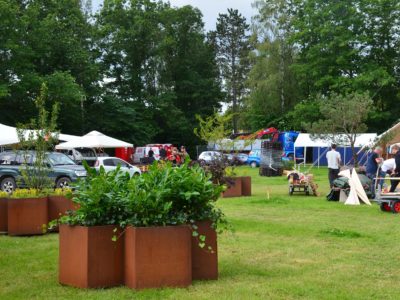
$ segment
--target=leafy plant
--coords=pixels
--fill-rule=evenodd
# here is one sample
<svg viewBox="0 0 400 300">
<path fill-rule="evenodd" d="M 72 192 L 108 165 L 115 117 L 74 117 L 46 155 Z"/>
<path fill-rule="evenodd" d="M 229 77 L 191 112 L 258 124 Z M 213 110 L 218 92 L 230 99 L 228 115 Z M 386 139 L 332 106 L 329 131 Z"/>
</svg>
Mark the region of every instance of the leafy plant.
<svg viewBox="0 0 400 300">
<path fill-rule="evenodd" d="M 17 131 L 20 146 L 22 150 L 23 161 L 20 169 L 23 181 L 28 188 L 42 190 L 52 188 L 53 182 L 49 176 L 50 171 L 51 171 L 47 161 L 47 153 L 58 140 L 58 133 L 56 132 L 58 112 L 59 108 L 57 102 L 53 105 L 51 113 L 46 110 L 47 88 L 46 84 L 42 84 L 40 95 L 36 98 L 35 103 L 38 113 L 36 119 L 32 119 L 29 124 L 18 126 Z"/>
<path fill-rule="evenodd" d="M 0 198 L 8 198 L 9 197 L 9 193 L 5 192 L 0 190 Z"/>
<path fill-rule="evenodd" d="M 50 195 L 57 196 L 71 196 L 72 194 L 72 190 L 69 188 L 57 188 L 53 190 L 51 190 L 47 193 Z"/>
<path fill-rule="evenodd" d="M 16 189 L 10 196 L 11 199 L 21 199 L 34 198 L 38 198 L 46 196 L 43 192 L 43 191 L 36 189 Z"/>
<path fill-rule="evenodd" d="M 125 223 L 127 218 L 127 201 L 128 185 L 130 178 L 129 174 L 125 172 L 121 172 L 119 168 L 110 172 L 106 172 L 103 167 L 97 172 L 84 164 L 88 175 L 86 179 L 82 180 L 75 184 L 75 188 L 73 201 L 80 207 L 75 211 L 71 211 L 68 215 L 60 218 L 59 223 L 63 224 L 89 226 L 108 225 L 120 225 Z M 50 226 L 57 225 L 51 222 Z"/>
</svg>

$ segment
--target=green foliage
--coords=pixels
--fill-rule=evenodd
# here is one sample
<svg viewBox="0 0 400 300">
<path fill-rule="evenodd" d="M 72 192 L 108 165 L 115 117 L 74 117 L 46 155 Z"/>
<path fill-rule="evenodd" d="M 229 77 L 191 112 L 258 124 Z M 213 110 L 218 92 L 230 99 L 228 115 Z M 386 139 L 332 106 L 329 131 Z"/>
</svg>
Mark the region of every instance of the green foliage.
<svg viewBox="0 0 400 300">
<path fill-rule="evenodd" d="M 86 179 L 78 182 L 75 187 L 73 201 L 80 207 L 75 211 L 70 212 L 69 215 L 63 217 L 58 221 L 63 224 L 88 226 L 109 225 L 116 225 L 123 224 L 126 220 L 128 216 L 128 210 L 127 187 L 130 180 L 129 174 L 125 172 L 120 172 L 120 168 L 110 172 L 106 172 L 102 167 L 98 173 L 94 170 L 85 165 L 88 175 Z"/>
<path fill-rule="evenodd" d="M 173 167 L 170 163 L 163 164 L 155 162 L 151 167 L 148 173 L 130 178 L 128 173 L 122 172 L 118 169 L 107 173 L 102 167 L 98 173 L 85 166 L 88 172 L 88 178 L 76 185 L 73 201 L 79 205 L 78 209 L 67 216 L 62 217 L 59 222 L 63 224 L 88 226 L 105 225 L 117 225 L 123 227 L 130 225 L 140 227 L 160 226 L 189 224 L 195 221 L 210 220 L 216 225 L 227 225 L 224 214 L 215 206 L 215 202 L 221 194 L 223 187 L 213 184 L 203 169 L 198 166 L 189 167 L 188 162 L 178 168 Z"/>
<path fill-rule="evenodd" d="M 357 154 L 355 151 L 354 147 L 357 136 L 361 133 L 366 132 L 367 126 L 365 123 L 369 114 L 372 110 L 373 101 L 367 93 L 350 93 L 343 96 L 338 94 L 333 93 L 328 97 L 321 96 L 318 98 L 320 111 L 321 115 L 321 119 L 313 123 L 304 123 L 303 127 L 307 128 L 310 133 L 320 138 L 328 138 L 332 143 L 341 144 L 350 144 L 352 151 L 355 164 L 357 164 Z M 344 140 L 338 139 L 340 134 L 344 135 Z"/>
<path fill-rule="evenodd" d="M 238 133 L 238 114 L 242 105 L 243 98 L 246 93 L 245 83 L 251 66 L 248 57 L 250 52 L 253 48 L 248 32 L 250 27 L 245 18 L 240 14 L 238 10 L 232 9 L 228 9 L 227 14 L 219 14 L 216 26 L 216 31 L 210 33 L 210 38 L 214 46 L 222 80 L 227 96 L 226 102 L 230 104 L 232 108 L 233 118 L 233 129 L 234 133 Z"/>
<path fill-rule="evenodd" d="M 204 119 L 198 115 L 196 117 L 199 123 L 199 125 L 194 130 L 195 135 L 199 137 L 203 141 L 209 143 L 215 143 L 220 142 L 225 139 L 230 135 L 231 131 L 228 124 L 232 119 L 233 116 L 230 114 L 220 114 L 216 112 L 211 116 Z"/>
<path fill-rule="evenodd" d="M 19 199 L 34 198 L 38 198 L 44 197 L 48 196 L 44 193 L 43 194 L 43 190 L 34 189 L 30 188 L 32 189 L 16 189 L 10 196 L 11 199 Z"/>
<path fill-rule="evenodd" d="M 0 191 L 0 198 L 8 198 L 9 196 L 10 195 L 6 192 L 2 191 Z"/>
<path fill-rule="evenodd" d="M 40 95 L 35 99 L 35 104 L 38 114 L 36 118 L 31 120 L 29 124 L 18 126 L 17 131 L 20 146 L 22 150 L 23 162 L 20 169 L 23 181 L 28 188 L 40 190 L 42 191 L 53 187 L 53 181 L 49 175 L 51 171 L 47 159 L 47 153 L 58 140 L 57 125 L 57 120 L 59 107 L 58 103 L 54 103 L 51 112 L 47 111 L 46 104 L 48 90 L 46 85 L 42 84 Z"/>
</svg>

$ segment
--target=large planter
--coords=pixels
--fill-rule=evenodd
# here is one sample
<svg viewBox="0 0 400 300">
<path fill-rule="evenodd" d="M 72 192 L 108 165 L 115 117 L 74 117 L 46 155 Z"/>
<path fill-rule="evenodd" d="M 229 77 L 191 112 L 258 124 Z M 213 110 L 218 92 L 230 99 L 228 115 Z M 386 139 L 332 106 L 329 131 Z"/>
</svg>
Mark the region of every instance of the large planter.
<svg viewBox="0 0 400 300">
<path fill-rule="evenodd" d="M 166 227 L 151 227 L 147 228 L 141 227 L 128 227 L 125 233 L 125 283 L 129 288 L 138 289 L 168 287 L 186 287 L 190 285 L 192 281 L 191 248 L 191 232 L 189 226 L 170 226 Z"/>
<path fill-rule="evenodd" d="M 242 196 L 242 181 L 241 177 L 234 177 L 227 179 L 233 183 L 229 185 L 228 186 L 227 190 L 223 192 L 223 198 L 240 197 Z"/>
<path fill-rule="evenodd" d="M 242 183 L 242 196 L 251 196 L 252 194 L 252 188 L 251 177 L 249 176 L 243 176 L 245 177 L 241 177 Z"/>
<path fill-rule="evenodd" d="M 123 238 L 119 238 L 116 242 L 111 241 L 114 234 L 115 226 L 101 226 L 89 227 L 61 225 L 59 237 L 59 282 L 62 284 L 80 288 L 104 288 L 118 286 L 123 284 Z"/>
<path fill-rule="evenodd" d="M 47 224 L 48 220 L 47 203 L 48 205 L 47 197 L 42 198 L 32 198 L 10 199 L 8 201 L 8 234 L 13 236 L 28 235 L 39 235 L 44 233 L 44 229 Z"/>
<path fill-rule="evenodd" d="M 212 223 L 211 221 L 204 221 L 200 222 L 196 222 L 195 225 L 198 227 L 197 232 L 200 235 L 196 237 L 192 237 L 192 280 L 214 280 L 218 279 L 218 263 L 217 234 L 215 229 L 211 227 Z M 200 239 L 198 237 L 202 235 L 206 237 L 205 243 L 205 247 L 202 249 L 199 245 Z M 211 246 L 211 249 L 207 248 Z"/>
<path fill-rule="evenodd" d="M 66 215 L 67 211 L 75 210 L 76 209 L 72 200 L 67 198 L 63 196 L 49 196 L 48 199 L 48 222 L 58 219 L 62 216 Z M 51 230 L 56 232 L 58 231 L 58 227 L 55 228 Z"/>
<path fill-rule="evenodd" d="M 0 233 L 6 233 L 8 230 L 8 207 L 7 202 L 8 204 L 8 199 L 6 198 L 0 198 Z"/>
</svg>

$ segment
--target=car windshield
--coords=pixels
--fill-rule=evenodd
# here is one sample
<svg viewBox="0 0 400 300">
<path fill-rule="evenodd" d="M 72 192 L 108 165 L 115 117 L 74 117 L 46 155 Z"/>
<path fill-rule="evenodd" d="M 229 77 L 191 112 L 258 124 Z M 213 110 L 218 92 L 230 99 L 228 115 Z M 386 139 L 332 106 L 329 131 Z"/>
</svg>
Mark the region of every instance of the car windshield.
<svg viewBox="0 0 400 300">
<path fill-rule="evenodd" d="M 53 166 L 70 165 L 75 165 L 75 163 L 67 156 L 61 153 L 51 153 L 47 155 L 47 157 L 49 161 Z"/>
</svg>

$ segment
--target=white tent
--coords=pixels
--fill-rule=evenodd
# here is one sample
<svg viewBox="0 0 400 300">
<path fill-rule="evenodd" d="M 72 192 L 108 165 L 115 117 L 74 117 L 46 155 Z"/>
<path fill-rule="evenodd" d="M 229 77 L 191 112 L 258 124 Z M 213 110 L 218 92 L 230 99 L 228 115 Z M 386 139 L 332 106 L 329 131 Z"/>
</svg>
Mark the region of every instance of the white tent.
<svg viewBox="0 0 400 300">
<path fill-rule="evenodd" d="M 360 200 L 366 204 L 371 206 L 371 204 L 360 181 L 359 177 L 355 169 L 352 170 L 352 172 L 348 169 L 340 172 L 339 175 L 348 178 L 348 180 L 350 188 L 350 192 L 346 200 L 345 194 L 344 196 L 341 190 L 341 196 L 340 194 L 341 201 L 339 202 L 344 202 L 346 206 L 347 205 L 360 205 Z"/>
<path fill-rule="evenodd" d="M 120 148 L 127 147 L 131 148 L 133 145 L 125 142 L 105 135 L 97 131 L 93 131 L 83 136 L 76 138 L 68 142 L 57 145 L 55 149 L 61 150 L 84 147 L 87 148 Z"/>
<path fill-rule="evenodd" d="M 0 146 L 3 146 L 17 144 L 19 143 L 19 140 L 17 130 L 15 127 L 8 126 L 6 125 L 0 124 Z M 59 134 L 59 140 L 62 141 L 69 141 L 78 138 L 78 136 L 62 134 Z M 30 132 L 29 130 L 26 132 Z"/>
<path fill-rule="evenodd" d="M 321 153 L 319 148 L 324 148 L 328 149 L 331 144 L 329 137 L 335 137 L 335 140 L 341 141 L 339 146 L 345 148 L 350 148 L 350 143 L 345 141 L 349 140 L 342 134 L 332 135 L 334 134 L 327 134 L 325 138 L 315 138 L 310 134 L 304 133 L 300 133 L 296 140 L 294 144 L 295 152 L 296 154 L 296 148 L 304 148 L 304 161 L 306 161 L 307 148 L 318 148 L 318 158 L 317 162 L 319 167 L 320 162 L 320 158 L 326 151 Z M 362 134 L 359 134 L 356 139 L 354 147 L 359 148 L 369 144 L 373 141 L 375 141 L 377 137 L 377 133 L 366 133 Z"/>
</svg>

